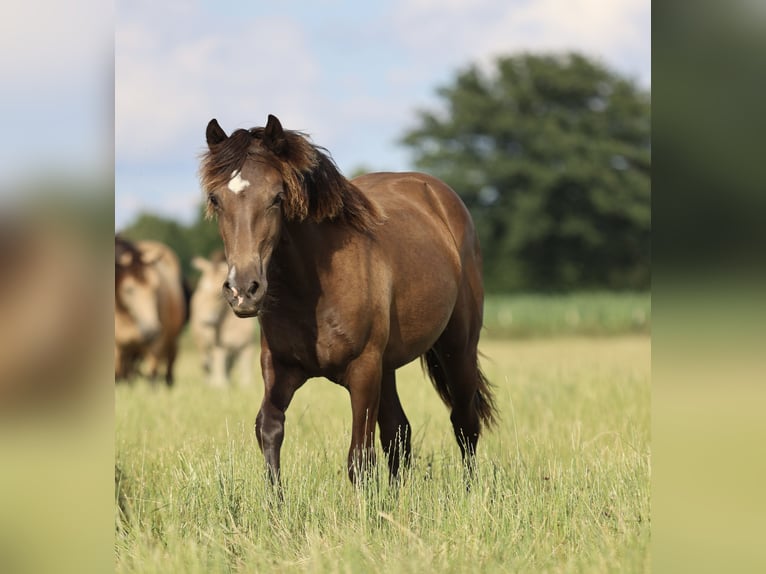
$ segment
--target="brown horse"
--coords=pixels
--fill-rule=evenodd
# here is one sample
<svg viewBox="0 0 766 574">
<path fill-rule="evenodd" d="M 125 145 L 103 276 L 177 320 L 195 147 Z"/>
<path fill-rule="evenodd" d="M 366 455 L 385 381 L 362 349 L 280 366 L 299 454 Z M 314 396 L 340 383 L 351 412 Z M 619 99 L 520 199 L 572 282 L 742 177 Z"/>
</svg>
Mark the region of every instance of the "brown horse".
<svg viewBox="0 0 766 574">
<path fill-rule="evenodd" d="M 261 362 L 265 391 L 254 429 L 272 479 L 278 483 L 286 411 L 296 390 L 310 377 L 324 376 L 350 392 L 353 421 L 348 463 L 349 478 L 355 483 L 375 462 L 374 435 L 377 422 L 392 479 L 410 458 L 411 430 L 396 389 L 395 370 L 420 356 L 438 393 L 451 410 L 451 423 L 465 463 L 472 463 L 482 423 L 492 424 L 495 414 L 490 386 L 478 366 L 477 349 L 483 314 L 483 292 L 479 243 L 470 215 L 457 195 L 444 182 L 420 173 L 373 173 L 349 181 L 342 176 L 325 150 L 312 144 L 303 133 L 284 130 L 276 117 L 269 115 L 266 128 L 238 129 L 228 136 L 214 118 L 206 127 L 208 150 L 202 158 L 201 178 L 210 216 L 217 217 L 229 270 L 222 292 L 237 316 L 258 316 L 261 326 Z"/>
<path fill-rule="evenodd" d="M 167 245 L 154 241 L 139 241 L 134 243 L 115 235 L 115 380 L 124 379 L 134 374 L 140 361 L 145 359 L 150 379 L 155 379 L 162 364 L 165 369 L 165 383 L 171 387 L 174 381 L 173 370 L 178 348 L 178 339 L 188 317 L 188 304 L 178 256 Z"/>
</svg>

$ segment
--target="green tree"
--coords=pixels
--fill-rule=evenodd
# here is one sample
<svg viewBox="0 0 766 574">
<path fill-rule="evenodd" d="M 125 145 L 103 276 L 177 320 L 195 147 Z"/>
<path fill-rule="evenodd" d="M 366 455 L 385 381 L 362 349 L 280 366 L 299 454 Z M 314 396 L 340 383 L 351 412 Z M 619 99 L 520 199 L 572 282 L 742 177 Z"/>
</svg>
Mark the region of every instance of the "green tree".
<svg viewBox="0 0 766 574">
<path fill-rule="evenodd" d="M 522 55 L 498 58 L 489 71 L 474 64 L 458 74 L 453 83 L 439 89 L 440 110 L 419 112 L 418 126 L 405 134 L 402 142 L 412 150 L 417 167 L 443 179 L 460 194 L 474 217 L 480 236 L 485 263 L 485 278 L 488 290 L 564 290 L 576 288 L 647 288 L 650 275 L 650 95 L 635 83 L 578 54 L 548 55 Z"/>
</svg>

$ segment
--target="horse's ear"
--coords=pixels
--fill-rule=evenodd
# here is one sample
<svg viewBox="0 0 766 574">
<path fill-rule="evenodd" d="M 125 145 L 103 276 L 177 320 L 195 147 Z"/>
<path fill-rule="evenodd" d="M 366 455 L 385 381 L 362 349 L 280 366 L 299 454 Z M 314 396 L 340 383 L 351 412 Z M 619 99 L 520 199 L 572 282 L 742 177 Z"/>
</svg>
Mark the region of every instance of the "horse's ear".
<svg viewBox="0 0 766 574">
<path fill-rule="evenodd" d="M 203 273 L 212 266 L 210 261 L 200 256 L 194 256 L 191 262 L 193 267 Z"/>
<path fill-rule="evenodd" d="M 280 122 L 276 116 L 269 114 L 263 137 L 263 142 L 266 147 L 278 156 L 282 156 L 286 152 L 287 142 L 283 128 Z"/>
<path fill-rule="evenodd" d="M 142 249 L 140 260 L 144 265 L 153 265 L 159 261 L 163 258 L 163 253 L 160 249 L 156 249 L 152 247 Z"/>
<path fill-rule="evenodd" d="M 208 124 L 206 130 L 206 138 L 208 146 L 211 147 L 222 142 L 228 137 L 224 130 L 220 126 L 216 119 L 212 119 Z"/>
<path fill-rule="evenodd" d="M 133 256 L 132 252 L 128 251 L 124 251 L 116 258 L 117 264 L 122 267 L 128 267 L 132 264 L 133 260 Z"/>
</svg>

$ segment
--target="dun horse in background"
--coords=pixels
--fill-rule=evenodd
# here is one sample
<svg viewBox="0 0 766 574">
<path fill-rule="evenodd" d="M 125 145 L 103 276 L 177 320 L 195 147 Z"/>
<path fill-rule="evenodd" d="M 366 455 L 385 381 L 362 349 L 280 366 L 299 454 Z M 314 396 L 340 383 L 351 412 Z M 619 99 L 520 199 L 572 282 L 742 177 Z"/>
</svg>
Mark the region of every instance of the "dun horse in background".
<svg viewBox="0 0 766 574">
<path fill-rule="evenodd" d="M 178 257 L 167 245 L 154 241 L 139 241 L 134 243 L 116 235 L 115 240 L 115 380 L 128 379 L 135 375 L 140 362 L 145 360 L 148 370 L 147 376 L 154 381 L 163 366 L 166 385 L 172 386 L 174 379 L 174 365 L 178 349 L 178 338 L 188 317 L 188 298 L 184 284 Z"/>
<path fill-rule="evenodd" d="M 208 384 L 215 387 L 223 387 L 229 385 L 235 362 L 238 366 L 240 386 L 250 386 L 252 379 L 251 373 L 255 347 L 255 319 L 243 320 L 236 317 L 222 295 L 221 285 L 226 279 L 228 268 L 223 253 L 218 251 L 209 259 L 197 256 L 193 258 L 192 264 L 201 274 L 195 290 L 191 298 L 191 313 L 190 326 L 202 363 Z"/>
<path fill-rule="evenodd" d="M 491 389 L 478 364 L 477 349 L 484 310 L 480 247 L 470 215 L 458 196 L 444 182 L 420 173 L 374 173 L 348 181 L 338 170 L 325 150 L 312 144 L 303 133 L 283 129 L 278 119 L 270 114 L 266 127 L 235 130 L 229 137 L 214 119 L 205 131 L 209 151 L 202 157 L 201 176 L 209 213 L 217 218 L 229 270 L 222 292 L 239 317 L 258 316 L 261 326 L 261 362 L 265 391 L 254 429 L 272 479 L 278 482 L 285 413 L 295 392 L 310 377 L 324 376 L 350 392 L 353 422 L 347 468 L 350 479 L 357 482 L 375 461 L 374 438 L 376 422 L 392 478 L 410 460 L 411 430 L 397 393 L 395 370 L 420 356 L 440 397 L 451 410 L 451 423 L 465 463 L 472 464 L 482 426 L 493 422 L 495 414 Z"/>
</svg>

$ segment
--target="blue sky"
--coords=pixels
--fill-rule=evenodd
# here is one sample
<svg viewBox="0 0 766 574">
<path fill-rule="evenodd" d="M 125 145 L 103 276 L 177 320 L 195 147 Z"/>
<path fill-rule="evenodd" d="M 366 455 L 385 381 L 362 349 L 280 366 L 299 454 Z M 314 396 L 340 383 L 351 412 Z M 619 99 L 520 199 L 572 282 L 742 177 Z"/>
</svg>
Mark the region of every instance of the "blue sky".
<svg viewBox="0 0 766 574">
<path fill-rule="evenodd" d="M 416 121 L 416 110 L 436 106 L 435 88 L 449 82 L 457 70 L 471 63 L 489 64 L 494 56 L 524 51 L 578 50 L 649 87 L 650 83 L 650 2 L 641 0 L 394 0 L 387 2 L 360 2 L 325 0 L 310 2 L 218 2 L 197 0 L 135 1 L 118 0 L 115 12 L 115 220 L 117 230 L 131 222 L 140 211 L 148 210 L 189 222 L 201 197 L 197 176 L 198 155 L 204 151 L 204 130 L 209 119 L 216 117 L 227 132 L 237 128 L 263 125 L 269 112 L 278 116 L 286 128 L 307 131 L 316 143 L 329 149 L 342 171 L 349 172 L 361 166 L 376 170 L 411 168 L 409 154 L 396 142 Z"/>
<path fill-rule="evenodd" d="M 112 144 L 113 48 L 112 5 L 98 0 L 70 0 L 63 2 L 8 0 L 3 4 L 3 16 L 0 20 L 0 108 L 2 112 L 2 137 L 0 141 L 0 196 L 4 202 L 22 188 L 50 178 L 63 179 L 67 177 L 82 179 L 107 176 L 114 152 Z"/>
</svg>

